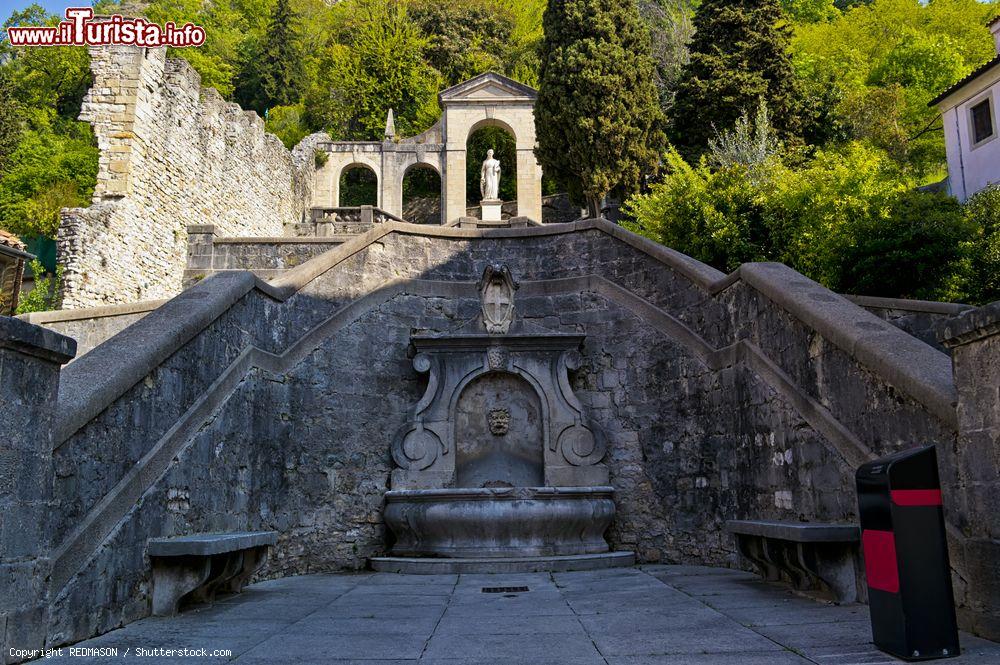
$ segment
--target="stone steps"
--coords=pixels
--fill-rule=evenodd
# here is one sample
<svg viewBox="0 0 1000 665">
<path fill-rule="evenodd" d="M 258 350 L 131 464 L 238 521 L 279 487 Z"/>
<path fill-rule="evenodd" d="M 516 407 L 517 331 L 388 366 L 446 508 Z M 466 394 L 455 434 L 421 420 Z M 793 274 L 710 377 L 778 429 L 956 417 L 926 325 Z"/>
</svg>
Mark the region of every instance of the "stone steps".
<svg viewBox="0 0 1000 665">
<path fill-rule="evenodd" d="M 556 572 L 582 571 L 631 566 L 635 564 L 635 554 L 626 550 L 606 553 L 562 556 L 535 557 L 487 558 L 402 557 L 373 557 L 368 561 L 374 571 L 418 575 L 481 573 L 491 574 L 502 573 Z"/>
</svg>

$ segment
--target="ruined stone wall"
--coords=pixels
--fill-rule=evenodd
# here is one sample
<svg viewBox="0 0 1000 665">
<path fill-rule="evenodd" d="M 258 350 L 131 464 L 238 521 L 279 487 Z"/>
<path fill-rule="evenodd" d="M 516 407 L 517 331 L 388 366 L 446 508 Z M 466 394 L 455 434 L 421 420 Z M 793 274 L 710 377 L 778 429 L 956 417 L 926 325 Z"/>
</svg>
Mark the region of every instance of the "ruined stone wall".
<svg viewBox="0 0 1000 665">
<path fill-rule="evenodd" d="M 721 528 L 726 519 L 757 518 L 850 521 L 856 518 L 853 471 L 861 460 L 919 443 L 938 443 L 950 521 L 963 529 L 978 515 L 968 505 L 955 451 L 955 422 L 940 407 L 950 408 L 948 385 L 927 392 L 949 359 L 781 265 L 747 266 L 731 279 L 604 224 L 486 232 L 387 225 L 294 269 L 269 285 L 245 273 L 225 273 L 206 279 L 63 370 L 55 452 L 53 598 L 50 643 L 63 643 L 102 632 L 145 615 L 150 583 L 144 544 L 153 537 L 205 531 L 267 529 L 281 533 L 265 577 L 358 568 L 388 548 L 381 512 L 392 466 L 389 445 L 426 388 L 406 352 L 411 333 L 452 331 L 474 319 L 480 309 L 475 285 L 487 263 L 505 262 L 522 285 L 516 300 L 518 316 L 551 331 L 586 333 L 582 365 L 570 378 L 581 403 L 608 436 L 608 462 L 618 512 L 608 537 L 615 548 L 634 549 L 642 561 L 737 565 L 732 543 Z M 977 618 L 983 614 L 962 590 L 977 585 L 976 571 L 958 587 L 960 602 Z M 988 480 L 980 491 L 993 493 L 998 484 Z M 843 321 L 824 324 L 817 311 Z M 921 375 L 908 371 L 913 352 Z"/>
<path fill-rule="evenodd" d="M 168 297 L 180 292 L 186 254 L 186 225 L 210 222 L 226 236 L 282 236 L 284 225 L 299 222 L 311 196 L 313 156 L 307 141 L 293 156 L 275 136 L 265 133 L 263 121 L 254 113 L 224 101 L 214 89 L 201 89 L 199 76 L 183 59 L 166 59 L 166 50 L 118 46 L 90 48 L 93 85 L 85 97 L 80 118 L 92 123 L 100 152 L 98 179 L 91 207 L 64 210 L 58 237 L 58 262 L 65 267 L 63 307 L 69 309 Z"/>
</svg>

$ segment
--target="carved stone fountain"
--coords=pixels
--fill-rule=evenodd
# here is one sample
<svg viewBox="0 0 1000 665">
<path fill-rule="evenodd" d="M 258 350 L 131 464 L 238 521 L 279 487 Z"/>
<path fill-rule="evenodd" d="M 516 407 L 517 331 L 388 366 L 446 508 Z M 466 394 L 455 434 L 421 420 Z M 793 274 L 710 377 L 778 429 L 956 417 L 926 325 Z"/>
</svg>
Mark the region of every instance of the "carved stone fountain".
<svg viewBox="0 0 1000 665">
<path fill-rule="evenodd" d="M 392 490 L 386 494 L 385 521 L 396 538 L 391 557 L 372 559 L 375 569 L 407 572 L 561 570 L 628 565 L 635 559 L 631 553 L 611 553 L 603 535 L 614 517 L 613 491 L 604 459 L 607 447 L 603 433 L 588 417 L 569 384 L 569 372 L 580 367 L 583 335 L 554 333 L 515 319 L 514 296 L 518 286 L 507 267 L 493 264 L 485 269 L 480 285 L 482 316 L 457 333 L 412 336 L 415 370 L 429 375 L 426 392 L 393 440 Z"/>
</svg>

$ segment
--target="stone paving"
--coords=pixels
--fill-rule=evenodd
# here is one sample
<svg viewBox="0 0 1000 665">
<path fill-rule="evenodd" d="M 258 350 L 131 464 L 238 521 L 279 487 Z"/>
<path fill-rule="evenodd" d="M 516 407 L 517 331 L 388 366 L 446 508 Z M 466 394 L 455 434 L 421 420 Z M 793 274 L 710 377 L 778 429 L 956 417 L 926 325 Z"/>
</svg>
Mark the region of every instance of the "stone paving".
<svg viewBox="0 0 1000 665">
<path fill-rule="evenodd" d="M 866 605 L 829 605 L 800 597 L 781 586 L 767 583 L 742 571 L 688 566 L 645 566 L 638 568 L 547 574 L 409 576 L 377 573 L 300 576 L 255 584 L 242 594 L 168 618 L 150 618 L 74 646 L 79 649 L 118 649 L 105 657 L 65 656 L 35 662 L 85 664 L 128 662 L 138 648 L 230 650 L 232 655 L 212 657 L 143 657 L 142 663 L 235 663 L 243 665 L 282 663 L 340 665 L 466 664 L 499 665 L 841 665 L 901 662 L 878 652 L 872 645 Z M 1000 663 L 1000 644 L 962 634 L 963 656 L 946 661 L 955 665 Z M 483 587 L 524 587 L 529 591 L 485 593 Z"/>
</svg>

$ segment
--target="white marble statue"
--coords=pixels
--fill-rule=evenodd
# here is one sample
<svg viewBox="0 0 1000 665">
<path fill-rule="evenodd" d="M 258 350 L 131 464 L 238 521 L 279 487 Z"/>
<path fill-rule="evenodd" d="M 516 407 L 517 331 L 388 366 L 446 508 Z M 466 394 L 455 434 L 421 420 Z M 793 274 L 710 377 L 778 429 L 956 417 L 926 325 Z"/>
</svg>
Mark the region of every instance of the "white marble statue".
<svg viewBox="0 0 1000 665">
<path fill-rule="evenodd" d="M 490 149 L 487 153 L 487 157 L 482 164 L 481 175 L 481 193 L 483 200 L 495 200 L 499 198 L 499 187 L 501 171 L 501 166 L 499 161 L 494 158 L 494 150 Z"/>
</svg>

